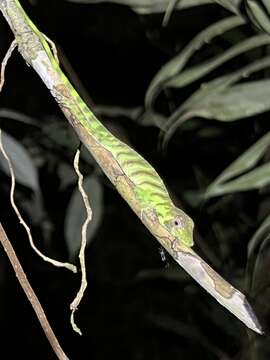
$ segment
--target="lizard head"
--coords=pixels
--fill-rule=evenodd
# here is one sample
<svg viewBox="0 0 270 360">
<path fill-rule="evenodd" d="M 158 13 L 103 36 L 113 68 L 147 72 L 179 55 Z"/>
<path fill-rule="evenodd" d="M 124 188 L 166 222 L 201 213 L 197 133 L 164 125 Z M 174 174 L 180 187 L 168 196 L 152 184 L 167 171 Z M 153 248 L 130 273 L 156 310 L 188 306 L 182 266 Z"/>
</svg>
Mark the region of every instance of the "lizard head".
<svg viewBox="0 0 270 360">
<path fill-rule="evenodd" d="M 170 214 L 167 218 L 164 224 L 168 231 L 175 237 L 176 241 L 179 241 L 180 244 L 184 244 L 185 246 L 192 247 L 194 243 L 193 240 L 193 229 L 194 225 L 192 219 L 186 215 L 183 211 L 175 207 L 174 207 Z"/>
</svg>

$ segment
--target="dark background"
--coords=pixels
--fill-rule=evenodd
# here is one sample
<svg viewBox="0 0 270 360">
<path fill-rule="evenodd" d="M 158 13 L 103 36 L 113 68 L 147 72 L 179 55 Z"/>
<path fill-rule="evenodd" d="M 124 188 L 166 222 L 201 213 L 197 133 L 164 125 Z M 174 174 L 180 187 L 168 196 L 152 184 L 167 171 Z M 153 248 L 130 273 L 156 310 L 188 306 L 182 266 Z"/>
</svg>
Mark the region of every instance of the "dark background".
<svg viewBox="0 0 270 360">
<path fill-rule="evenodd" d="M 0 174 L 1 220 L 65 352 L 72 359 L 107 359 L 111 357 L 121 359 L 269 359 L 269 336 L 259 337 L 248 330 L 213 299 L 167 256 L 167 260 L 162 260 L 159 246 L 102 174 L 97 175 L 104 193 L 102 221 L 86 251 L 88 279 L 88 290 L 75 317 L 83 333 L 82 338 L 73 332 L 69 323 L 69 306 L 79 286 L 79 277 L 46 264 L 34 254 L 29 245 L 26 236 L 9 203 L 9 178 L 2 170 Z M 266 256 L 260 265 L 254 290 L 247 288 L 245 274 L 247 244 L 263 219 L 269 212 L 269 190 L 238 193 L 214 199 L 197 207 L 191 206 L 184 193 L 205 188 L 222 170 L 269 129 L 268 113 L 242 121 L 225 124 L 197 119 L 195 131 L 189 128 L 176 132 L 165 154 L 158 148 L 159 130 L 156 126 L 145 127 L 130 118 L 102 116 L 103 123 L 152 163 L 164 179 L 177 204 L 182 206 L 194 219 L 196 226 L 196 251 L 230 282 L 249 295 L 249 299 L 266 329 L 268 321 L 268 291 L 269 263 Z M 228 14 L 222 7 L 213 5 L 175 12 L 166 28 L 161 27 L 163 14 L 141 16 L 127 7 L 113 4 L 86 5 L 50 0 L 22 3 L 33 21 L 60 47 L 60 56 L 65 56 L 81 83 L 74 83 L 93 107 L 100 104 L 128 107 L 143 106 L 146 90 L 152 78 L 160 68 L 203 28 Z M 66 210 L 75 185 L 72 181 L 63 190 L 59 167 L 61 163 L 71 167 L 78 141 L 73 138 L 67 122 L 43 84 L 33 70 L 26 66 L 19 54 L 13 54 L 6 70 L 6 82 L 0 98 L 0 108 L 9 108 L 30 116 L 39 123 L 39 128 L 8 119 L 0 118 L 1 127 L 25 146 L 37 164 L 43 204 L 42 215 L 34 213 L 34 196 L 31 190 L 21 184 L 17 185 L 17 201 L 33 231 L 36 243 L 45 253 L 60 260 L 67 260 L 69 255 L 63 229 Z M 1 359 L 54 359 L 55 357 L 23 292 L 4 253 L 0 250 L 0 319 Z M 12 35 L 3 17 L 0 22 L 0 56 L 3 57 L 12 39 Z M 228 43 L 228 38 L 216 40 L 192 61 L 199 62 L 210 54 L 220 53 Z M 244 56 L 218 69 L 218 74 L 232 70 L 247 60 Z M 173 101 L 181 102 L 200 85 L 195 84 L 179 92 Z M 83 160 L 81 166 L 85 175 L 98 171 L 95 163 Z M 168 114 L 168 98 L 161 96 L 157 106 L 164 114 Z M 58 131 L 75 141 L 58 142 Z M 248 26 L 241 31 L 248 37 L 254 30 Z M 212 130 L 207 137 L 201 135 L 201 129 Z M 55 126 L 49 133 L 45 131 L 48 124 Z M 66 71 L 71 69 L 64 60 Z"/>
</svg>

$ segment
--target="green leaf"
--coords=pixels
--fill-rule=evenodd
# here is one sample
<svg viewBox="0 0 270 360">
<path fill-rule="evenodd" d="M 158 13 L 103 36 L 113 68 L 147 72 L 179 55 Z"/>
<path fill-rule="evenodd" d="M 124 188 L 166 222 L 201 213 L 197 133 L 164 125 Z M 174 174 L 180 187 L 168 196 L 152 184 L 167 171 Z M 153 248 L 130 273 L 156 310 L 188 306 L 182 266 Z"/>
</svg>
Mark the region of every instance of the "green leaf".
<svg viewBox="0 0 270 360">
<path fill-rule="evenodd" d="M 223 183 L 228 180 L 241 174 L 242 173 L 246 172 L 251 169 L 256 165 L 266 152 L 270 144 L 270 132 L 268 132 L 260 139 L 248 149 L 220 174 L 212 184 L 211 187 Z"/>
<path fill-rule="evenodd" d="M 207 83 L 201 85 L 201 87 L 176 109 L 168 119 L 164 127 L 164 133 L 163 144 L 166 145 L 177 128 L 187 120 L 195 116 L 222 121 L 232 121 L 247 117 L 245 110 L 238 108 L 238 104 L 235 104 L 235 98 L 229 104 L 229 108 L 224 108 L 225 104 L 228 100 L 231 94 L 235 91 L 236 87 L 232 87 L 228 89 L 228 87 L 239 80 L 243 77 L 247 77 L 253 73 L 261 70 L 270 66 L 270 57 L 266 57 L 256 61 L 234 72 L 234 73 L 219 77 Z M 248 104 L 248 108 L 250 112 L 250 116 L 256 114 L 257 104 L 255 106 L 254 102 L 262 101 L 262 99 L 255 100 L 254 96 L 252 104 Z M 224 105 L 220 109 L 216 109 L 217 101 Z M 240 95 L 242 97 L 243 103 L 247 101 L 244 93 Z M 268 107 L 267 105 L 268 101 L 265 101 L 265 111 L 267 111 Z M 257 86 L 255 84 L 250 87 Z"/>
<path fill-rule="evenodd" d="M 227 61 L 243 53 L 264 45 L 270 44 L 270 37 L 264 34 L 252 37 L 240 43 L 233 46 L 219 55 L 198 65 L 189 68 L 180 74 L 164 84 L 164 87 L 174 87 L 181 88 L 193 82 L 206 75 Z"/>
<path fill-rule="evenodd" d="M 197 116 L 209 119 L 214 119 L 227 122 L 241 119 L 265 112 L 270 110 L 270 80 L 260 80 L 236 85 L 224 90 L 224 91 L 207 98 L 202 104 L 199 103 L 191 109 L 193 116 Z"/>
<path fill-rule="evenodd" d="M 263 3 L 263 5 L 253 0 L 246 0 L 245 5 L 246 5 L 247 13 L 250 19 L 256 27 L 257 27 L 261 30 L 269 34 L 270 34 L 270 5 L 269 0 L 261 0 L 261 3 Z"/>
<path fill-rule="evenodd" d="M 173 12 L 176 8 L 176 6 L 179 1 L 180 0 L 171 0 L 169 3 L 165 12 L 162 24 L 162 26 L 166 27 L 167 26 Z"/>
<path fill-rule="evenodd" d="M 270 237 L 270 214 L 264 220 L 260 226 L 250 240 L 248 244 L 248 252 L 247 256 L 248 256 L 247 262 L 246 273 L 246 281 L 247 279 L 246 288 L 248 289 L 252 289 L 258 266 L 260 262 L 262 253 L 263 251 L 269 243 Z"/>
<path fill-rule="evenodd" d="M 270 183 L 270 163 L 267 163 L 258 167 L 254 170 L 253 170 L 248 173 L 226 183 L 217 185 L 214 187 L 209 187 L 205 194 L 205 198 L 209 198 L 211 197 L 223 195 L 235 192 L 246 191 L 258 189 L 262 188 Z"/>
<path fill-rule="evenodd" d="M 221 20 L 211 25 L 199 33 L 180 53 L 163 66 L 160 70 L 155 76 L 151 82 L 147 90 L 145 100 L 146 108 L 151 108 L 152 104 L 159 93 L 164 86 L 164 84 L 177 75 L 184 67 L 193 54 L 198 50 L 206 43 L 210 41 L 215 37 L 227 31 L 232 29 L 245 23 L 243 19 L 238 16 L 233 16 L 228 18 Z"/>
<path fill-rule="evenodd" d="M 130 7 L 136 12 L 140 14 L 144 14 L 159 13 L 164 12 L 168 9 L 169 3 L 173 0 L 67 0 L 67 1 L 76 3 L 93 4 L 107 2 L 115 3 L 121 5 L 125 5 Z M 180 10 L 196 6 L 211 4 L 215 2 L 215 0 L 179 0 L 175 7 L 178 10 Z M 230 0 L 237 6 L 240 0 Z"/>
<path fill-rule="evenodd" d="M 255 189 L 259 189 L 270 183 L 270 163 L 267 163 L 260 166 L 251 171 L 248 171 L 251 169 L 258 163 L 265 153 L 270 145 L 270 131 L 254 144 L 239 157 L 228 167 L 224 170 L 206 190 L 204 196 L 205 199 L 215 196 L 222 195 L 239 191 L 245 191 Z M 237 176 L 244 173 L 245 174 L 237 178 Z"/>
<path fill-rule="evenodd" d="M 14 170 L 16 181 L 21 184 L 30 188 L 35 192 L 39 192 L 39 184 L 37 170 L 35 165 L 33 161 L 28 152 L 23 145 L 14 138 L 6 133 L 2 131 L 2 140 L 4 148 L 7 154 L 11 161 Z M 10 176 L 8 165 L 6 160 L 0 151 L 0 166 L 3 171 L 9 176 Z"/>
<path fill-rule="evenodd" d="M 81 195 L 76 187 L 73 193 L 69 202 L 66 214 L 65 221 L 64 229 L 65 233 L 65 237 L 68 249 L 70 259 L 76 257 L 80 247 L 81 237 L 81 229 L 86 217 L 86 212 Z M 92 220 L 89 225 L 87 231 L 87 246 L 91 242 L 101 222 L 103 215 L 103 189 L 98 179 L 94 176 L 90 176 L 84 179 L 83 185 L 84 189 L 88 196 L 90 204 L 93 214 Z"/>
<path fill-rule="evenodd" d="M 225 0 L 215 0 L 216 3 L 222 6 L 228 10 L 235 13 L 236 14 L 238 14 L 239 11 L 238 6 L 239 5 L 239 1 Z"/>
<path fill-rule="evenodd" d="M 208 98 L 218 93 L 220 93 L 227 88 L 243 78 L 247 78 L 252 74 L 258 71 L 260 71 L 270 66 L 270 57 L 268 56 L 261 59 L 257 60 L 252 63 L 247 65 L 236 71 L 217 78 L 207 83 L 203 83 L 200 88 L 191 95 L 177 110 L 178 114 L 177 119 L 184 110 L 187 111 L 192 109 L 194 104 L 195 108 L 198 103 L 203 104 L 205 100 L 208 100 Z"/>
<path fill-rule="evenodd" d="M 250 240 L 248 244 L 248 252 L 247 254 L 249 259 L 253 256 L 255 252 L 262 243 L 265 238 L 270 236 L 270 213 L 264 220 L 260 226 Z"/>
</svg>

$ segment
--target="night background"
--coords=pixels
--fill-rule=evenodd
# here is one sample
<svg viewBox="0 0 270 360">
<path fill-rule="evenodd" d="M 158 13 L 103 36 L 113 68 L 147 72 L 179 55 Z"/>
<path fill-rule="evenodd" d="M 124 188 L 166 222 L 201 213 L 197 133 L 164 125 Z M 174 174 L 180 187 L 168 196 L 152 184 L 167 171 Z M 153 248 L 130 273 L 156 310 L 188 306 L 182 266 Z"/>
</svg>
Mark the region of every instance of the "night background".
<svg viewBox="0 0 270 360">
<path fill-rule="evenodd" d="M 86 255 L 88 289 L 74 318 L 84 334 L 80 337 L 73 331 L 69 322 L 69 306 L 80 286 L 80 276 L 46 263 L 34 253 L 9 201 L 10 179 L 5 160 L 0 155 L 0 219 L 65 353 L 73 360 L 87 359 L 98 360 L 111 358 L 136 360 L 205 359 L 233 359 L 262 360 L 270 358 L 269 321 L 270 241 L 270 130 L 269 123 L 270 101 L 270 6 L 263 0 L 255 2 L 265 16 L 262 22 L 252 15 L 248 1 L 192 1 L 177 1 L 125 1 L 108 2 L 85 0 L 25 0 L 20 2 L 38 28 L 56 43 L 62 67 L 86 102 L 110 131 L 132 147 L 152 164 L 164 180 L 175 203 L 189 214 L 195 222 L 195 251 L 223 277 L 247 296 L 267 334 L 260 336 L 248 329 L 209 295 L 168 255 L 164 254 L 159 244 L 119 195 L 88 152 L 83 147 L 80 163 L 93 212 L 93 220 L 89 227 Z M 45 254 L 57 260 L 77 263 L 81 229 L 85 214 L 77 187 L 77 178 L 73 168 L 73 159 L 79 144 L 79 140 L 43 83 L 15 50 L 6 67 L 4 88 L 0 94 L 0 125 L 15 171 L 17 180 L 15 198 L 24 218 L 31 228 L 36 246 Z M 21 358 L 47 360 L 56 358 L 16 278 L 4 251 L 0 248 L 0 355 L 4 360 Z M 148 102 L 149 86 L 160 69 L 189 46 L 191 50 L 183 67 L 170 73 L 164 67 L 162 83 L 157 86 L 155 96 Z M 192 42 L 197 35 L 212 24 L 233 16 L 242 20 L 243 24 L 232 26 L 213 35 L 212 30 L 200 44 Z M 14 37 L 2 15 L 0 25 L 0 56 L 1 62 Z M 237 163 L 237 172 L 215 185 L 213 181 L 246 151 L 246 159 Z M 219 83 L 224 84 L 232 74 L 239 74 L 224 88 L 211 86 L 214 81 L 226 75 Z M 202 84 L 209 84 L 209 92 L 189 101 Z M 239 50 L 244 41 L 250 41 L 249 49 Z M 197 77 L 194 73 L 202 64 L 205 69 Z M 265 140 L 261 146 L 251 147 L 264 136 Z M 171 14 L 167 10 L 164 24 L 164 13 L 168 6 L 175 6 Z M 178 119 L 184 119 L 179 126 L 171 127 Z M 232 48 L 226 59 L 219 60 Z M 186 78 L 176 78 L 181 72 Z M 183 105 L 181 114 L 176 112 Z"/>
</svg>

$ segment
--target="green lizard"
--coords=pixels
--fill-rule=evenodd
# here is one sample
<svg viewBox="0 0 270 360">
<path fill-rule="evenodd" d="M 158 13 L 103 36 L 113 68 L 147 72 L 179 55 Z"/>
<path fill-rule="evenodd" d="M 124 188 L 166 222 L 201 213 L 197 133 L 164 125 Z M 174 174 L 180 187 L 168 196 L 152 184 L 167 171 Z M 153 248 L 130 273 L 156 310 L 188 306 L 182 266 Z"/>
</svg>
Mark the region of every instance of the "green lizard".
<svg viewBox="0 0 270 360">
<path fill-rule="evenodd" d="M 80 121 L 87 130 L 89 135 L 92 137 L 94 142 L 105 149 L 110 153 L 110 159 L 123 170 L 112 174 L 107 173 L 107 165 L 100 161 L 100 158 L 94 155 L 101 166 L 121 194 L 136 212 L 142 221 L 144 211 L 154 210 L 156 214 L 158 222 L 168 230 L 177 241 L 181 242 L 187 246 L 193 246 L 193 221 L 180 209 L 174 205 L 162 180 L 153 167 L 139 154 L 134 150 L 114 136 L 103 126 L 81 99 L 71 86 L 68 80 L 61 73 L 62 81 L 74 96 L 75 104 L 70 107 L 69 102 L 63 105 L 70 111 L 75 112 Z M 138 210 L 133 207 L 133 202 L 130 202 L 130 196 L 126 196 L 118 185 L 119 177 L 126 176 L 130 184 L 137 202 Z"/>
<path fill-rule="evenodd" d="M 193 242 L 193 221 L 181 210 L 174 205 L 162 180 L 152 166 L 140 155 L 134 150 L 111 134 L 98 120 L 81 98 L 62 71 L 49 46 L 45 37 L 37 28 L 25 13 L 18 0 L 0 0 L 0 9 L 8 22 L 15 36 L 19 50 L 25 60 L 34 68 L 53 95 L 68 120 L 108 177 L 116 188 L 149 230 L 183 268 L 220 303 L 246 324 L 250 328 L 258 333 L 262 334 L 262 329 L 252 309 L 243 294 L 233 287 L 218 274 L 191 249 Z"/>
<path fill-rule="evenodd" d="M 66 113 L 69 113 L 77 122 L 79 121 L 88 131 L 88 135 L 92 137 L 92 141 L 96 144 L 96 147 L 102 147 L 108 151 L 116 166 L 121 168 L 120 174 L 108 174 L 107 168 L 98 156 L 97 159 L 92 147 L 90 150 L 112 182 L 134 210 L 133 203 L 130 203 L 130 197 L 126 197 L 118 186 L 118 176 L 126 176 L 132 186 L 139 210 L 135 210 L 137 214 L 142 220 L 144 211 L 154 210 L 159 223 L 167 229 L 175 239 L 189 247 L 193 245 L 193 220 L 181 210 L 174 205 L 166 188 L 161 178 L 152 166 L 140 155 L 134 150 L 114 136 L 102 125 L 93 113 L 83 101 L 70 82 L 60 69 L 59 65 L 51 51 L 45 38 L 27 16 L 27 21 L 31 29 L 38 37 L 42 46 L 49 58 L 59 78 L 58 84 L 50 89 L 53 95 L 60 105 L 65 108 Z M 33 59 L 29 59 L 29 63 L 33 62 Z"/>
</svg>

